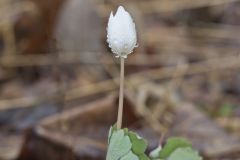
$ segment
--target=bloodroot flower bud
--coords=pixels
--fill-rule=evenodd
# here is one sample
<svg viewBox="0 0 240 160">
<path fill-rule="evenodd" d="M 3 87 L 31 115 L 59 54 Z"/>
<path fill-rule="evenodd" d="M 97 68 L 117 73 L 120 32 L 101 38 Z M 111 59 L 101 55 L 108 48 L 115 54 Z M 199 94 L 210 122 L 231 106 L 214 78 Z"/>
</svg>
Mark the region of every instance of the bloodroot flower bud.
<svg viewBox="0 0 240 160">
<path fill-rule="evenodd" d="M 111 12 L 109 19 L 107 30 L 107 41 L 109 44 L 109 46 L 114 54 L 116 54 L 116 57 L 127 58 L 127 55 L 133 52 L 133 50 L 136 46 L 137 40 L 135 25 L 135 24 L 132 19 L 130 14 L 121 6 L 119 6 L 117 11 L 115 15 Z"/>
</svg>

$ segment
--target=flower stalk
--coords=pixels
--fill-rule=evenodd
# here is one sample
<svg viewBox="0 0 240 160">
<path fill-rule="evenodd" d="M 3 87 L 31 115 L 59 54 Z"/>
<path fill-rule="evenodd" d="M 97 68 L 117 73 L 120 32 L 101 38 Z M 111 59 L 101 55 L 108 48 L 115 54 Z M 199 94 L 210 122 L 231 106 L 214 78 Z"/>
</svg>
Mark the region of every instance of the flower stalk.
<svg viewBox="0 0 240 160">
<path fill-rule="evenodd" d="M 124 92 L 124 58 L 119 58 L 121 59 L 120 62 L 121 60 L 120 65 L 120 82 L 119 97 L 119 102 L 118 111 L 117 126 L 118 129 L 121 129 L 122 125 L 123 112 L 123 108 Z"/>
</svg>

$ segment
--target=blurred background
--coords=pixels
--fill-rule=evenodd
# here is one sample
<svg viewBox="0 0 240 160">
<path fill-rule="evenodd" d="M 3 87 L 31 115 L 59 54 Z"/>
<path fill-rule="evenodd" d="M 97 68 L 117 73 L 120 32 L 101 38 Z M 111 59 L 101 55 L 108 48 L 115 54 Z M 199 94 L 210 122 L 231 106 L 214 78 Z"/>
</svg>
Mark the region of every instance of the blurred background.
<svg viewBox="0 0 240 160">
<path fill-rule="evenodd" d="M 115 11 L 119 5 L 123 5 L 132 15 L 136 24 L 138 35 L 138 47 L 135 51 L 126 61 L 125 97 L 124 112 L 124 126 L 136 131 L 149 141 L 148 152 L 157 146 L 159 142 L 163 144 L 168 136 L 182 136 L 190 140 L 195 148 L 204 156 L 204 160 L 240 160 L 240 29 L 240 4 L 239 0 L 119 0 L 0 0 L 0 160 L 70 160 L 74 159 L 87 160 L 104 160 L 106 153 L 108 129 L 116 121 L 119 68 L 119 62 L 110 51 L 106 42 L 106 29 L 109 13 Z"/>
</svg>

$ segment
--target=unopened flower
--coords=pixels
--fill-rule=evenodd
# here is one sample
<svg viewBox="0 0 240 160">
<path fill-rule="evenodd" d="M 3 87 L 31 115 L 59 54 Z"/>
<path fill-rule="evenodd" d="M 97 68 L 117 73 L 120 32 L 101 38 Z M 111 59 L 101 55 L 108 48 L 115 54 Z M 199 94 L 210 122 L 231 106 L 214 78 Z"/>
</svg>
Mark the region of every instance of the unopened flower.
<svg viewBox="0 0 240 160">
<path fill-rule="evenodd" d="M 159 154 L 162 149 L 162 147 L 160 144 L 157 148 L 152 151 L 151 151 L 149 156 L 153 159 L 158 159 L 159 158 Z"/>
<path fill-rule="evenodd" d="M 117 11 L 115 15 L 111 12 L 109 19 L 107 30 L 107 41 L 109 44 L 109 46 L 114 54 L 116 54 L 116 57 L 120 57 L 127 58 L 127 55 L 133 52 L 133 50 L 136 46 L 137 40 L 135 25 L 130 14 L 121 6 L 119 6 Z"/>
</svg>

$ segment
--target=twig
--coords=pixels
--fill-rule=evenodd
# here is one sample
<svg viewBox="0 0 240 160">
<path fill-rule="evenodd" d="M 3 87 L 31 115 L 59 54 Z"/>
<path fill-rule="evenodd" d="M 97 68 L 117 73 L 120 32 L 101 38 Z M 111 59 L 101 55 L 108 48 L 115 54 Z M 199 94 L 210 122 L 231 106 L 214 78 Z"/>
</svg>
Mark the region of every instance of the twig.
<svg viewBox="0 0 240 160">
<path fill-rule="evenodd" d="M 210 59 L 206 61 L 199 62 L 191 64 L 188 64 L 188 68 L 185 70 L 184 68 L 184 73 L 175 75 L 175 79 L 186 75 L 194 75 L 204 73 L 210 73 L 218 71 L 222 71 L 224 69 L 235 69 L 240 67 L 240 56 L 226 56 L 228 57 Z M 113 80 L 117 82 L 120 80 L 117 76 L 116 78 L 92 84 L 90 84 L 73 88 L 66 91 L 66 101 L 70 101 L 78 99 L 92 95 L 111 91 L 115 90 L 117 87 Z M 138 85 L 142 84 L 147 81 L 142 77 L 147 77 L 151 80 L 159 80 L 168 78 L 172 78 L 172 74 L 176 72 L 176 67 L 163 67 L 165 68 L 160 68 L 141 72 L 130 75 L 126 78 L 127 82 L 133 82 L 134 80 L 134 85 Z M 43 96 L 32 98 L 20 98 L 9 100 L 0 100 L 0 110 L 4 110 L 9 108 L 28 107 L 40 102 L 58 99 L 58 90 L 52 95 Z"/>
<path fill-rule="evenodd" d="M 196 1 L 190 0 L 180 0 L 182 1 L 176 0 L 170 0 L 172 1 L 166 0 L 160 0 L 162 1 L 157 0 L 145 1 L 140 1 L 136 0 L 136 1 L 128 1 L 124 2 L 127 3 L 129 5 L 135 5 L 139 7 L 139 11 L 140 10 L 145 14 L 159 13 L 168 12 L 176 12 L 189 9 L 194 9 L 204 7 L 209 7 L 213 6 L 222 5 L 239 1 L 240 0 L 213 0 L 215 1 L 203 0 Z M 98 2 L 98 9 L 100 13 L 101 16 L 105 17 L 111 10 L 113 6 L 123 2 L 124 1 L 119 0 L 115 0 L 114 3 L 108 4 Z"/>
</svg>

